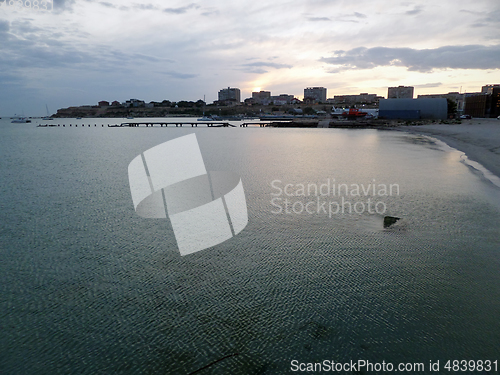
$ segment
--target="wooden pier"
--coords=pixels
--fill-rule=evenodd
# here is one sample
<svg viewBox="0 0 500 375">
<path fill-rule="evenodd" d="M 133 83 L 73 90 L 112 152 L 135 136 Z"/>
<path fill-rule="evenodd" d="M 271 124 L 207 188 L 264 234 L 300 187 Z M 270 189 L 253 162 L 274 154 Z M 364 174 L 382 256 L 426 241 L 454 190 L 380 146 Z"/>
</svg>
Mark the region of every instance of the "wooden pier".
<svg viewBox="0 0 500 375">
<path fill-rule="evenodd" d="M 191 125 L 191 127 L 196 127 L 199 125 L 210 127 L 237 127 L 227 122 L 185 122 L 146 122 L 142 121 L 140 122 L 130 122 L 122 123 L 118 125 L 108 125 L 108 127 L 138 127 L 143 126 L 150 127 L 154 127 L 154 125 L 158 125 L 161 127 L 165 126 L 166 127 L 175 125 L 177 127 L 182 127 L 183 125 L 187 126 Z"/>
<path fill-rule="evenodd" d="M 235 125 L 228 122 L 213 121 L 209 122 L 158 122 L 146 122 L 142 121 L 140 122 L 126 122 L 118 124 L 107 124 L 107 127 L 112 128 L 135 127 L 155 127 L 153 126 L 166 127 L 181 127 L 185 126 L 198 127 L 198 125 L 202 126 L 218 128 L 223 127 L 238 127 L 238 125 Z M 286 124 L 292 124 L 292 121 L 262 121 L 258 122 L 248 122 L 239 124 L 239 127 L 245 127 L 253 126 L 257 127 L 265 127 L 286 126 Z M 39 124 L 38 127 L 87 127 L 91 127 L 91 124 L 70 124 L 69 125 L 65 124 Z M 97 124 L 93 124 L 93 127 L 97 127 Z M 99 124 L 102 128 L 105 124 Z"/>
<path fill-rule="evenodd" d="M 166 127 L 175 125 L 177 127 L 187 126 L 196 127 L 199 125 L 210 127 L 237 127 L 238 125 L 234 125 L 227 122 L 218 122 L 215 121 L 211 122 L 132 122 L 122 123 L 118 125 L 108 125 L 108 127 L 137 127 L 141 126 L 152 127 L 155 125 L 160 125 L 160 127 Z M 252 122 L 239 124 L 239 128 L 240 127 L 257 126 L 262 127 L 273 126 L 277 123 L 291 123 L 291 121 L 261 121 L 259 122 Z"/>
</svg>

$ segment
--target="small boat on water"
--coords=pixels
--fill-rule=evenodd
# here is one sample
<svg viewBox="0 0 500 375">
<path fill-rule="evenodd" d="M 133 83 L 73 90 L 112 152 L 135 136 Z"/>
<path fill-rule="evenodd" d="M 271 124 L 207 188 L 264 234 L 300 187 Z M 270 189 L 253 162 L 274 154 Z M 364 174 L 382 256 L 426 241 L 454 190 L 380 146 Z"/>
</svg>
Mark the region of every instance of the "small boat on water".
<svg viewBox="0 0 500 375">
<path fill-rule="evenodd" d="M 203 116 L 202 118 L 198 118 L 197 121 L 221 121 L 222 119 L 222 117 L 215 115 L 208 116 L 204 115 Z"/>
<path fill-rule="evenodd" d="M 16 116 L 15 116 L 11 122 L 12 123 L 31 123 L 31 120 L 27 119 L 26 117 Z"/>
<path fill-rule="evenodd" d="M 213 121 L 215 120 L 211 117 L 207 116 L 203 116 L 202 118 L 198 118 L 197 121 Z"/>
</svg>

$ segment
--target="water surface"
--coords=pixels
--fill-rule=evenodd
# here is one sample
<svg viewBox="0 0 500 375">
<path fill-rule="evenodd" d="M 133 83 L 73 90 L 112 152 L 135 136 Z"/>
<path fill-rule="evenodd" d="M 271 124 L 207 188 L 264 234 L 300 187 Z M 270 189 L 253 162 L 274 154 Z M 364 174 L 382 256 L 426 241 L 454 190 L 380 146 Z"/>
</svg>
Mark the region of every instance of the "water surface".
<svg viewBox="0 0 500 375">
<path fill-rule="evenodd" d="M 500 190 L 479 173 L 461 161 L 461 153 L 444 147 L 428 138 L 396 132 L 370 130 L 172 127 L 166 128 L 107 128 L 115 119 L 60 120 L 53 121 L 67 127 L 36 128 L 36 124 L 14 124 L 0 119 L 1 226 L 0 231 L 0 373 L 10 374 L 67 374 L 156 373 L 187 374 L 228 355 L 235 354 L 199 373 L 211 374 L 288 374 L 293 358 L 301 362 L 367 360 L 374 362 L 424 362 L 453 359 L 498 359 L 500 344 L 500 203 Z M 242 176 L 250 222 L 240 234 L 218 246 L 181 258 L 172 231 L 167 220 L 143 219 L 135 214 L 128 185 L 127 166 L 134 157 L 152 146 L 195 131 L 208 170 L 230 170 Z M 398 184 L 399 195 L 375 197 L 386 205 L 386 214 L 403 218 L 395 229 L 383 230 L 383 215 L 373 214 L 274 213 L 272 181 L 280 180 L 280 184 L 322 184 L 329 179 L 348 184 Z M 304 204 L 317 197 L 289 197 Z M 352 203 L 367 199 L 350 196 Z"/>
</svg>

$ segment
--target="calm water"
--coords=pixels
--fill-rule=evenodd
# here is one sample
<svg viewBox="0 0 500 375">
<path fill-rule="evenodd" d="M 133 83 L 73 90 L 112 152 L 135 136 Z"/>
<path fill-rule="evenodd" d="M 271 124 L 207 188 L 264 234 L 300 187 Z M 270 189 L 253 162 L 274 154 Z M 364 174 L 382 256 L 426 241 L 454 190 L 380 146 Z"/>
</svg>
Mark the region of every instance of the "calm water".
<svg viewBox="0 0 500 375">
<path fill-rule="evenodd" d="M 0 374 L 187 374 L 226 356 L 236 354 L 209 367 L 198 374 L 290 374 L 290 362 L 347 361 L 363 359 L 373 362 L 442 362 L 451 359 L 500 359 L 500 190 L 460 160 L 460 152 L 444 148 L 426 138 L 395 132 L 363 130 L 234 128 L 103 128 L 98 125 L 118 122 L 114 120 L 58 120 L 73 127 L 36 128 L 36 124 L 11 124 L 9 120 L 0 120 L 0 221 Z M 213 248 L 183 257 L 179 255 L 172 229 L 166 220 L 144 219 L 134 213 L 126 172 L 130 161 L 143 151 L 162 142 L 195 132 L 208 170 L 229 170 L 241 175 L 248 205 L 249 225 L 237 236 Z M 333 214 L 300 212 L 300 206 L 318 197 L 289 197 L 297 212 L 280 212 L 271 202 L 278 190 L 272 186 L 323 184 L 329 179 L 337 183 L 399 185 L 399 194 L 371 197 L 385 204 L 386 214 L 403 218 L 392 230 L 382 230 L 382 214 Z M 347 196 L 351 203 L 366 201 L 366 197 Z M 328 205 L 341 197 L 325 196 Z M 75 128 L 74 123 L 93 125 Z"/>
</svg>

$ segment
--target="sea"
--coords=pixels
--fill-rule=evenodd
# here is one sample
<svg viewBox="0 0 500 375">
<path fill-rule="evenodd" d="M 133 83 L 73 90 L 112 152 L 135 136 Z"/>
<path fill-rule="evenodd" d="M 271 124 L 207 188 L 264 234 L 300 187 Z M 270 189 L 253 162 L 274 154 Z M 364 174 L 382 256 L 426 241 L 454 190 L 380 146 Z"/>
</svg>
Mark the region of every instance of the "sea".
<svg viewBox="0 0 500 375">
<path fill-rule="evenodd" d="M 197 119 L 183 118 L 149 120 L 185 122 L 184 126 L 116 127 L 106 126 L 140 120 L 110 119 L 59 119 L 14 125 L 5 117 L 0 123 L 0 375 L 35 374 L 255 374 L 319 373 L 337 367 L 336 373 L 397 373 L 401 363 L 411 373 L 417 373 L 450 374 L 459 360 L 462 373 L 496 373 L 500 367 L 500 189 L 479 168 L 466 163 L 464 154 L 434 139 L 397 131 L 362 129 L 300 129 L 251 126 L 222 128 L 188 125 Z M 239 233 L 223 243 L 181 257 L 170 220 L 141 218 L 134 210 L 127 169 L 134 157 L 159 144 L 195 133 L 207 171 L 229 171 L 241 177 L 248 214 L 248 225 Z M 400 218 L 391 226 L 384 229 L 384 216 Z M 37 127 L 41 122 L 55 127 Z"/>
</svg>

